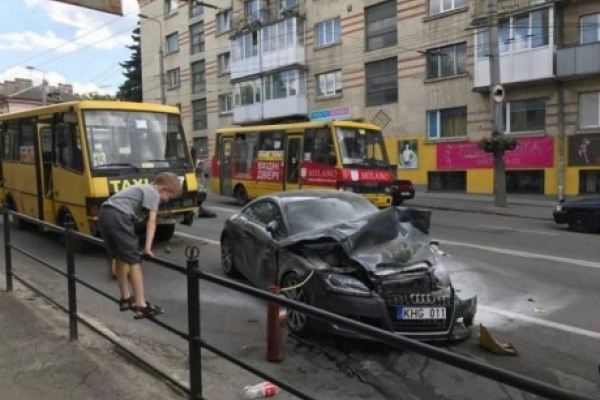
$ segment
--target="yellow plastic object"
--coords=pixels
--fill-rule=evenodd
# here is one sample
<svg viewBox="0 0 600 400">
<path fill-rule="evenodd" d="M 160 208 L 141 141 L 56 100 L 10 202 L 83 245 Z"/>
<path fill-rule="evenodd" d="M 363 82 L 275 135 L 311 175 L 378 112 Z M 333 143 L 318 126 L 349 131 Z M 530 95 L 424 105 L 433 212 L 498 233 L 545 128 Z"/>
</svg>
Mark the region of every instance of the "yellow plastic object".
<svg viewBox="0 0 600 400">
<path fill-rule="evenodd" d="M 501 343 L 496 340 L 493 336 L 490 331 L 481 324 L 480 323 L 479 339 L 479 343 L 481 347 L 485 348 L 491 352 L 495 354 L 501 355 L 516 356 L 518 355 L 518 351 L 512 343 Z"/>
<path fill-rule="evenodd" d="M 111 275 L 112 279 L 116 279 L 116 268 L 117 264 L 116 259 L 112 259 L 110 263 Z M 125 267 L 127 275 L 131 274 L 130 273 L 130 266 L 129 264 L 125 264 Z"/>
</svg>

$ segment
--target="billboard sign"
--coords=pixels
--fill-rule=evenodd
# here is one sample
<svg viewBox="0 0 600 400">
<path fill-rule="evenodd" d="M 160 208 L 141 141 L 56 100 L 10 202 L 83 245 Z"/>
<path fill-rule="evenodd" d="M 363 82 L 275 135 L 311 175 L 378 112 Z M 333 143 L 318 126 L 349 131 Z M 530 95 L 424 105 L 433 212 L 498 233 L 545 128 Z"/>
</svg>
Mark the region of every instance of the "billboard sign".
<svg viewBox="0 0 600 400">
<path fill-rule="evenodd" d="M 122 16 L 123 14 L 122 0 L 52 0 L 64 3 L 87 8 L 99 11 Z"/>
</svg>

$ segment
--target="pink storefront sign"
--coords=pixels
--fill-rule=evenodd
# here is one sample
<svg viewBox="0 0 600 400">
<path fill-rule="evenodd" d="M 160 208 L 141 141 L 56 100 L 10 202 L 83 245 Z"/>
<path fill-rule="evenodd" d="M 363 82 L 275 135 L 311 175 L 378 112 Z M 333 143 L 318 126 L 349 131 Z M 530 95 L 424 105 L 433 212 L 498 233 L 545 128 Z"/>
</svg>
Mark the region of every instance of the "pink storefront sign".
<svg viewBox="0 0 600 400">
<path fill-rule="evenodd" d="M 493 168 L 493 157 L 491 153 L 486 153 L 478 148 L 475 142 L 457 142 L 453 143 L 442 143 L 437 145 L 437 170 L 448 170 L 484 168 Z M 551 168 L 554 164 L 554 141 L 552 137 L 544 137 L 542 138 L 519 138 L 517 148 L 512 151 L 507 151 L 505 155 L 506 168 Z"/>
</svg>

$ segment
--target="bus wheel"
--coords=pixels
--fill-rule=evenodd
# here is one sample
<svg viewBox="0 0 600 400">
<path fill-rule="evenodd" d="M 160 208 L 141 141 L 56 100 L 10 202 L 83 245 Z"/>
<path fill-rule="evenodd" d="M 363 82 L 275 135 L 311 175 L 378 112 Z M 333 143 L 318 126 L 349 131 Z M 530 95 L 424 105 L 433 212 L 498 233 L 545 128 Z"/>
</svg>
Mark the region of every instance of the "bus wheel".
<svg viewBox="0 0 600 400">
<path fill-rule="evenodd" d="M 165 242 L 171 240 L 174 235 L 175 231 L 175 224 L 159 224 L 156 228 L 155 236 L 155 240 L 161 242 Z"/>
<path fill-rule="evenodd" d="M 234 196 L 238 205 L 243 206 L 248 203 L 249 199 L 248 198 L 248 194 L 244 186 L 243 185 L 239 185 L 235 188 L 234 195 Z"/>
<path fill-rule="evenodd" d="M 74 253 L 83 253 L 91 250 L 92 244 L 85 241 L 83 239 L 75 238 L 72 243 Z M 67 221 L 73 221 L 73 230 L 77 232 L 77 226 L 74 219 L 70 213 L 71 212 L 62 212 L 59 216 L 58 221 L 60 227 L 65 228 Z M 66 245 L 66 233 L 59 233 L 60 237 L 60 242 L 64 245 Z"/>
<path fill-rule="evenodd" d="M 11 218 L 13 226 L 18 229 L 21 230 L 26 228 L 26 221 L 14 215 L 11 215 Z M 17 208 L 13 200 L 9 199 L 7 202 L 10 206 L 10 210 L 14 212 L 18 212 Z"/>
</svg>

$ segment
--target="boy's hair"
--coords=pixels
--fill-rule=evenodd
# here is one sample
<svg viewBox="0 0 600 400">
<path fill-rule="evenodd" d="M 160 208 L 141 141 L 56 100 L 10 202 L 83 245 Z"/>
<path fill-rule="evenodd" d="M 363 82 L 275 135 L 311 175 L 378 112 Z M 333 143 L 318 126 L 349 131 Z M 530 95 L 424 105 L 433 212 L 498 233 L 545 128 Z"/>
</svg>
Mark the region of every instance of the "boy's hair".
<svg viewBox="0 0 600 400">
<path fill-rule="evenodd" d="M 163 172 L 158 174 L 156 178 L 153 183 L 155 185 L 164 187 L 172 193 L 173 197 L 180 197 L 182 190 L 182 186 L 177 175 L 173 173 L 169 172 Z"/>
</svg>

